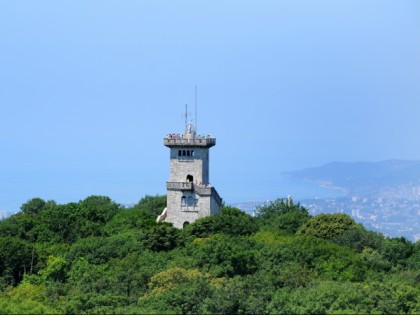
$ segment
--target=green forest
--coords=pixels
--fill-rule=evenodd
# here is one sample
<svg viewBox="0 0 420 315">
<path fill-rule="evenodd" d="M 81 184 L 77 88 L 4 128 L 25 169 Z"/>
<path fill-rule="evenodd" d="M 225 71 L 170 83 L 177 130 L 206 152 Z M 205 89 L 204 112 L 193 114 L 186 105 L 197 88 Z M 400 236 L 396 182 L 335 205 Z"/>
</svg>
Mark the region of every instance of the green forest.
<svg viewBox="0 0 420 315">
<path fill-rule="evenodd" d="M 390 238 L 368 230 L 345 214 L 323 214 L 312 217 L 303 206 L 284 199 L 278 199 L 256 209 L 256 216 L 251 216 L 236 208 L 224 206 L 220 214 L 201 219 L 181 230 L 166 223 L 156 223 L 156 217 L 166 205 L 166 196 L 146 196 L 131 208 L 127 209 L 104 196 L 91 196 L 81 201 L 65 204 L 34 198 L 22 205 L 20 212 L 0 222 L 0 314 L 44 313 L 185 314 L 195 313 L 204 314 L 346 314 L 363 313 L 392 314 L 403 313 L 420 314 L 420 242 L 413 243 L 403 238 Z"/>
</svg>

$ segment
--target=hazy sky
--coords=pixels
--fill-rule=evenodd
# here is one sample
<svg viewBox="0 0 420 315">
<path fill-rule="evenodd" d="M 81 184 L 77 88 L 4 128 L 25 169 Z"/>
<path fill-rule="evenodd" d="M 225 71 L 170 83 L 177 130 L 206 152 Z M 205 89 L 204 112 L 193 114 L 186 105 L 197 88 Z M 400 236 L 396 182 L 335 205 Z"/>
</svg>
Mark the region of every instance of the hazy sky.
<svg viewBox="0 0 420 315">
<path fill-rule="evenodd" d="M 226 202 L 283 197 L 290 193 L 280 180 L 282 172 L 320 165 L 333 161 L 379 161 L 394 158 L 420 160 L 420 1 L 353 0 L 309 1 L 139 1 L 88 1 L 28 1 L 0 1 L 0 210 L 16 211 L 22 203 L 36 196 L 61 202 L 77 201 L 93 194 L 107 195 L 119 203 L 136 202 L 146 194 L 165 194 L 165 182 L 169 176 L 169 149 L 163 146 L 162 139 L 169 132 L 182 133 L 184 126 L 183 113 L 186 102 L 194 109 L 194 86 L 198 85 L 198 128 L 200 133 L 210 133 L 217 137 L 217 146 L 211 149 L 211 181 Z"/>
</svg>

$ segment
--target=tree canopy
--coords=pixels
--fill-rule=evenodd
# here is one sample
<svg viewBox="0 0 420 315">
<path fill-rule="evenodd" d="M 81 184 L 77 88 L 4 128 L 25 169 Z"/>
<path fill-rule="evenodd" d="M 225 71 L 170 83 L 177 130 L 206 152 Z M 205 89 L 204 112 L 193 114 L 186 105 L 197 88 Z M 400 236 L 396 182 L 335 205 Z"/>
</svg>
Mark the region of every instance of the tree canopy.
<svg viewBox="0 0 420 315">
<path fill-rule="evenodd" d="M 286 199 L 278 199 L 256 209 L 253 217 L 236 208 L 225 206 L 219 214 L 201 219 L 180 230 L 167 223 L 156 223 L 156 217 L 166 205 L 166 196 L 146 196 L 128 210 L 105 196 L 91 196 L 83 200 L 66 204 L 34 198 L 23 204 L 20 212 L 0 222 L 0 313 L 20 314 L 49 313 L 196 314 L 244 314 L 275 314 L 420 313 L 420 245 L 401 238 L 390 238 L 367 230 L 348 216 L 341 214 L 325 214 L 311 216 L 305 208 Z"/>
</svg>

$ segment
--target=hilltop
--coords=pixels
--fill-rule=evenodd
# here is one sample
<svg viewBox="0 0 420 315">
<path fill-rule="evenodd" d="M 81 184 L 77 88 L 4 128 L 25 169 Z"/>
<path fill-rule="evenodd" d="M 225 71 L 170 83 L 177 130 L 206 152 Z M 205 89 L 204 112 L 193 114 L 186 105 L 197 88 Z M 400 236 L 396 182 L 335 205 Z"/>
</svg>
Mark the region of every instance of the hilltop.
<svg viewBox="0 0 420 315">
<path fill-rule="evenodd" d="M 386 238 L 382 235 L 368 230 L 345 214 L 331 214 L 311 215 L 306 208 L 290 200 L 280 199 L 258 208 L 255 218 L 233 207 L 223 207 L 221 214 L 200 219 L 180 230 L 167 223 L 156 223 L 156 216 L 166 204 L 166 196 L 147 196 L 128 210 L 105 196 L 92 196 L 78 202 L 63 204 L 35 198 L 22 205 L 22 211 L 0 222 L 0 313 L 15 314 L 40 313 L 191 314 L 245 314 L 402 313 L 420 313 L 420 246 L 402 238 Z"/>
</svg>

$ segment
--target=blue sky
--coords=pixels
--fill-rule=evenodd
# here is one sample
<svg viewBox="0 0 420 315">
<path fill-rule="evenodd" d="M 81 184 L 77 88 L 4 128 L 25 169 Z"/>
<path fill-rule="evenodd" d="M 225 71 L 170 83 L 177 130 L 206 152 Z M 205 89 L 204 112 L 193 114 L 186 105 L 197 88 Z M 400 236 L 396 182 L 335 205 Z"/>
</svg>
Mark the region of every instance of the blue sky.
<svg viewBox="0 0 420 315">
<path fill-rule="evenodd" d="M 321 165 L 333 161 L 379 161 L 393 158 L 420 159 L 420 1 L 367 1 L 116 1 L 42 1 L 1 1 L 0 9 L 0 210 L 16 211 L 28 198 L 37 197 L 64 202 L 77 201 L 93 194 L 107 195 L 119 203 L 137 202 L 145 194 L 163 194 L 169 174 L 169 150 L 163 146 L 162 139 L 168 132 L 182 132 L 184 124 L 182 115 L 186 103 L 194 106 L 194 85 L 198 86 L 198 131 L 216 136 L 218 145 L 211 150 L 211 181 L 227 202 L 283 197 L 291 193 L 300 194 L 281 182 L 281 174 L 286 171 Z"/>
</svg>

